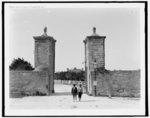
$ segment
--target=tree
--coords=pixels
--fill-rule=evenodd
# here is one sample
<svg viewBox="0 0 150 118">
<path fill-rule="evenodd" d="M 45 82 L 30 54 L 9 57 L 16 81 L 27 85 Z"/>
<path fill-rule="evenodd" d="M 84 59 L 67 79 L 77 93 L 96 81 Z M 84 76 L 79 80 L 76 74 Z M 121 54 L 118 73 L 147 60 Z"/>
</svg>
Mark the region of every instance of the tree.
<svg viewBox="0 0 150 118">
<path fill-rule="evenodd" d="M 84 77 L 85 73 L 83 70 L 80 72 L 78 72 L 68 71 L 69 69 L 67 71 L 61 72 L 56 72 L 55 74 L 57 79 L 60 80 L 71 80 L 80 81 L 84 81 L 85 79 L 85 75 Z"/>
<path fill-rule="evenodd" d="M 23 59 L 19 58 L 18 59 L 14 59 L 9 67 L 10 70 L 34 70 L 34 69 L 30 63 L 26 61 L 22 58 Z"/>
</svg>

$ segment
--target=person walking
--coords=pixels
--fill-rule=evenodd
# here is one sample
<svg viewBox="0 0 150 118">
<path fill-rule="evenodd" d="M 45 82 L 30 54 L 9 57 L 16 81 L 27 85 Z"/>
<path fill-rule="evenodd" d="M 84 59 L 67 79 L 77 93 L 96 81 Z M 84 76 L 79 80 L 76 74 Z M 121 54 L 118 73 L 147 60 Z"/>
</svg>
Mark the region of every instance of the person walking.
<svg viewBox="0 0 150 118">
<path fill-rule="evenodd" d="M 81 100 L 81 99 L 83 92 L 82 84 L 79 84 L 78 91 L 78 98 L 80 102 Z"/>
<path fill-rule="evenodd" d="M 71 92 L 73 96 L 73 102 L 77 101 L 77 88 L 75 84 L 74 83 L 71 91 Z"/>
</svg>

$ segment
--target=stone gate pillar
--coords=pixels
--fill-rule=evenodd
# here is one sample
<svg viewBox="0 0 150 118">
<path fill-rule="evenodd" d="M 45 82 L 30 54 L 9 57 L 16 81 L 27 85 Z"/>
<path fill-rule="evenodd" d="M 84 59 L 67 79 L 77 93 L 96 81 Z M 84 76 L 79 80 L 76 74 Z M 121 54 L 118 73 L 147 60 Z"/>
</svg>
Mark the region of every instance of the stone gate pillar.
<svg viewBox="0 0 150 118">
<path fill-rule="evenodd" d="M 36 36 L 32 37 L 35 39 L 35 45 L 34 56 L 35 68 L 41 67 L 43 68 L 47 68 L 48 73 L 49 71 L 49 76 L 48 85 L 49 93 L 53 93 L 54 91 L 54 81 L 55 65 L 55 44 L 56 40 L 52 37 L 47 35 L 47 29 L 45 26 L 44 30 L 44 34 L 40 36 Z"/>
<path fill-rule="evenodd" d="M 96 64 L 96 68 L 105 68 L 105 38 L 107 37 L 103 36 L 99 36 L 96 32 L 96 28 L 94 26 L 93 30 L 93 34 L 91 36 L 87 36 L 85 40 L 84 39 L 85 49 L 85 69 L 86 73 L 87 87 L 87 93 L 90 95 L 94 95 L 94 88 L 95 90 L 94 85 L 95 87 L 97 83 L 96 82 L 95 74 L 92 73 L 95 73 L 94 64 Z"/>
</svg>

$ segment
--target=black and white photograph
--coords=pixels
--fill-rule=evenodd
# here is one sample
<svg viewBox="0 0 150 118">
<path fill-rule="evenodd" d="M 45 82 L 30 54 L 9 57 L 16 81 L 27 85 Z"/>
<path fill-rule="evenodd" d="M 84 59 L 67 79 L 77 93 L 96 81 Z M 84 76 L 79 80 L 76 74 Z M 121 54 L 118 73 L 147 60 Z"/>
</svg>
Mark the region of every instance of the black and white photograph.
<svg viewBox="0 0 150 118">
<path fill-rule="evenodd" d="M 95 2 L 89 1 L 78 1 L 52 2 L 48 1 L 40 2 L 37 1 L 33 2 L 11 2 L 2 2 L 3 22 L 3 49 L 4 53 L 3 68 L 3 109 L 3 116 L 44 116 L 42 117 L 51 116 L 92 116 L 121 116 L 148 116 L 147 105 L 148 100 L 147 65 L 147 25 L 147 1 L 129 1 L 123 2 L 119 1 L 113 2 L 108 1 L 106 2 L 99 1 Z"/>
</svg>

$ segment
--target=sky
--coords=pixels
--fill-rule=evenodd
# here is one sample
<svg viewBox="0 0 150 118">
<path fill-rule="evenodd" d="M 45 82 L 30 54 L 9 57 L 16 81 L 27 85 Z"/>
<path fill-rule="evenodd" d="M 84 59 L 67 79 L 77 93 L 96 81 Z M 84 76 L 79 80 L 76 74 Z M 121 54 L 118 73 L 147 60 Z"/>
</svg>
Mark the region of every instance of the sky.
<svg viewBox="0 0 150 118">
<path fill-rule="evenodd" d="M 144 27 L 141 27 L 141 13 L 139 8 L 133 7 L 130 8 L 128 4 L 122 7 L 109 7 L 109 5 L 106 7 L 101 7 L 102 5 L 95 7 L 91 7 L 93 5 L 89 5 L 90 7 L 84 7 L 86 4 L 83 6 L 74 5 L 73 7 L 69 7 L 61 5 L 61 4 L 55 7 L 48 3 L 46 4 L 35 4 L 31 5 L 25 4 L 10 4 L 6 6 L 5 13 L 5 31 L 7 43 L 5 44 L 9 46 L 9 63 L 11 63 L 13 59 L 18 57 L 23 58 L 28 61 L 34 66 L 34 41 L 33 36 L 39 36 L 43 34 L 43 30 L 46 25 L 47 29 L 47 33 L 49 36 L 53 36 L 56 41 L 55 55 L 55 71 L 63 71 L 67 68 L 84 68 L 85 50 L 83 40 L 88 36 L 92 35 L 92 31 L 93 27 L 96 27 L 96 32 L 101 36 L 106 36 L 105 43 L 105 68 L 111 70 L 133 70 L 140 69 L 140 64 L 141 60 L 140 53 L 141 29 Z"/>
</svg>

